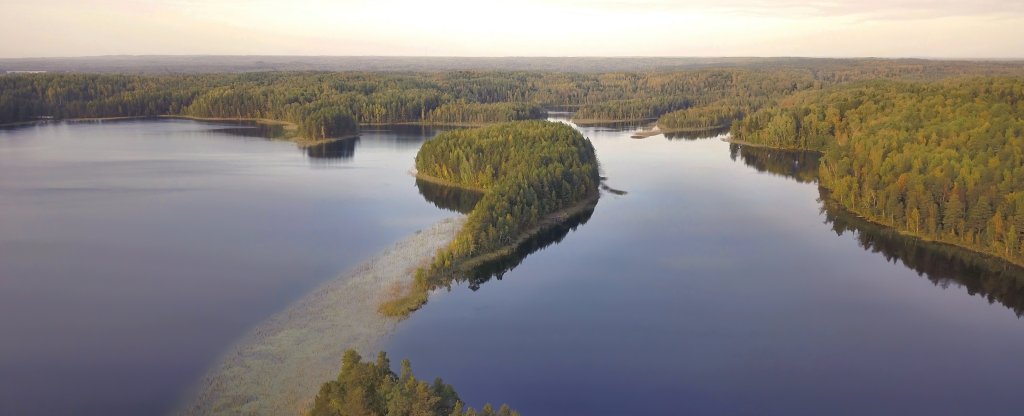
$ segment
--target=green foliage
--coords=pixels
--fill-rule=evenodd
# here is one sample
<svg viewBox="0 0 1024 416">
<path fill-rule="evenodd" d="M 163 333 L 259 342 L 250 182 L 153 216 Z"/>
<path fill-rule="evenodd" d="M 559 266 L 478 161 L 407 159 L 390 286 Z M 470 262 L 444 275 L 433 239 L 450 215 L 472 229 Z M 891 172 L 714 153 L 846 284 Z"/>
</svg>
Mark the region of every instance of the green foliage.
<svg viewBox="0 0 1024 416">
<path fill-rule="evenodd" d="M 801 90 L 813 88 L 816 84 L 814 71 L 782 69 L 762 70 L 732 69 L 711 69 L 707 70 L 680 72 L 662 72 L 643 74 L 602 74 L 598 76 L 598 83 L 589 90 L 584 103 L 574 117 L 578 122 L 597 121 L 654 119 L 665 114 L 694 107 L 710 107 L 706 110 L 697 110 L 691 115 L 696 116 L 702 111 L 720 111 L 727 107 L 736 107 L 743 111 L 761 106 L 769 100 Z M 670 124 L 681 122 L 680 128 L 688 128 L 683 121 L 692 122 L 704 118 L 703 114 L 692 119 L 682 113 L 665 120 Z"/>
<path fill-rule="evenodd" d="M 471 257 L 509 245 L 521 232 L 534 226 L 549 214 L 574 205 L 597 194 L 599 179 L 596 156 L 592 145 L 576 130 L 565 124 L 540 121 L 527 121 L 501 124 L 477 129 L 456 130 L 444 133 L 424 144 L 417 155 L 416 166 L 420 174 L 458 185 L 485 190 L 485 194 L 470 214 L 466 224 L 449 249 L 439 256 L 437 266 Z"/>
<path fill-rule="evenodd" d="M 718 128 L 727 127 L 734 121 L 742 117 L 753 108 L 762 104 L 753 101 L 741 102 L 737 100 L 724 100 L 705 106 L 692 107 L 682 110 L 676 111 L 662 115 L 658 120 L 658 126 L 665 131 L 684 131 L 688 130 L 692 131 L 707 130 Z"/>
<path fill-rule="evenodd" d="M 358 125 L 355 119 L 348 113 L 336 108 L 324 108 L 312 112 L 301 119 L 299 126 L 299 134 L 305 138 L 320 139 L 335 138 L 353 134 L 358 131 Z"/>
<path fill-rule="evenodd" d="M 417 379 L 413 374 L 408 360 L 403 360 L 400 374 L 395 374 L 390 367 L 390 361 L 384 352 L 379 353 L 376 362 L 363 362 L 361 356 L 353 350 L 347 350 L 343 358 L 341 371 L 337 379 L 324 383 L 314 401 L 313 407 L 308 414 L 314 416 L 462 416 L 475 411 L 471 407 L 467 410 L 452 386 L 444 383 L 439 377 L 432 383 Z M 498 414 L 505 416 L 518 416 L 518 413 L 502 404 Z M 487 404 L 483 413 L 494 414 L 491 405 Z"/>
<path fill-rule="evenodd" d="M 827 190 L 822 189 L 822 201 L 826 220 L 837 234 L 852 233 L 860 245 L 868 251 L 881 254 L 889 261 L 900 262 L 932 281 L 935 285 L 946 287 L 952 282 L 961 285 L 972 295 L 983 297 L 990 302 L 997 302 L 1011 309 L 1019 317 L 1024 317 L 1024 268 L 1014 266 L 995 257 L 979 254 L 948 245 L 925 241 L 904 236 L 894 229 L 869 222 L 847 211 L 829 196 Z"/>
<path fill-rule="evenodd" d="M 511 249 L 523 235 L 538 227 L 552 214 L 597 197 L 599 184 L 598 164 L 592 144 L 572 127 L 561 123 L 541 121 L 519 121 L 472 129 L 455 130 L 443 133 L 423 145 L 417 155 L 416 164 L 419 175 L 456 186 L 484 190 L 483 195 L 469 214 L 466 223 L 449 246 L 439 252 L 429 270 L 419 270 L 409 296 L 383 303 L 380 309 L 383 314 L 401 316 L 415 309 L 426 301 L 426 292 L 433 287 L 450 284 L 473 258 Z"/>
<path fill-rule="evenodd" d="M 652 119 L 667 112 L 689 107 L 694 104 L 691 98 L 685 97 L 650 97 L 643 98 L 602 102 L 583 106 L 574 115 L 574 120 L 579 123 L 641 120 Z"/>
<path fill-rule="evenodd" d="M 450 124 L 463 124 L 468 123 L 479 124 L 544 118 L 547 112 L 537 104 L 515 103 L 475 103 L 462 101 L 443 104 L 430 112 L 426 120 L 433 123 Z"/>
<path fill-rule="evenodd" d="M 995 77 L 932 83 L 910 82 L 874 82 L 797 95 L 783 100 L 778 105 L 763 109 L 733 126 L 733 135 L 742 140 L 777 147 L 823 150 L 820 183 L 831 190 L 831 196 L 851 210 L 871 220 L 928 239 L 955 244 L 1020 263 L 1024 262 L 1022 226 L 1024 226 L 1024 79 Z"/>
<path fill-rule="evenodd" d="M 359 125 L 426 121 L 442 123 L 485 123 L 540 118 L 539 108 L 554 106 L 578 107 L 577 119 L 626 120 L 652 119 L 672 111 L 696 107 L 738 106 L 744 111 L 756 109 L 768 102 L 793 93 L 866 79 L 889 78 L 938 79 L 966 74 L 1020 74 L 1024 68 L 1015 65 L 960 62 L 861 60 L 793 60 L 786 62 L 712 69 L 638 72 L 585 73 L 507 71 L 395 72 L 273 72 L 185 75 L 133 75 L 54 73 L 38 74 L 0 74 L 0 124 L 51 117 L 56 119 L 172 115 L 200 117 L 273 119 L 303 125 L 306 118 L 325 108 L 348 113 Z M 338 132 L 338 136 L 352 134 L 355 130 Z"/>
</svg>

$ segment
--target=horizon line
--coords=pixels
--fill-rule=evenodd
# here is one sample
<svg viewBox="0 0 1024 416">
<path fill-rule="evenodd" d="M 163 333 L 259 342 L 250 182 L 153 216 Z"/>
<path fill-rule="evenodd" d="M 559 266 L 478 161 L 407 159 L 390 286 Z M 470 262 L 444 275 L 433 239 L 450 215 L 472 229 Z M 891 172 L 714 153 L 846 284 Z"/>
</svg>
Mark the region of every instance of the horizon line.
<svg viewBox="0 0 1024 416">
<path fill-rule="evenodd" d="M 0 56 L 0 60 L 72 59 L 105 58 L 121 58 L 126 57 L 137 58 L 234 57 L 277 57 L 300 58 L 382 58 L 451 59 L 607 59 L 817 59 L 854 60 L 858 59 L 869 60 L 894 60 L 907 59 L 941 61 L 945 60 L 958 61 L 1024 61 L 1024 56 L 988 57 L 928 56 L 833 56 L 769 55 L 610 55 L 371 55 L 280 54 L 127 54 L 85 55 L 41 56 Z"/>
</svg>

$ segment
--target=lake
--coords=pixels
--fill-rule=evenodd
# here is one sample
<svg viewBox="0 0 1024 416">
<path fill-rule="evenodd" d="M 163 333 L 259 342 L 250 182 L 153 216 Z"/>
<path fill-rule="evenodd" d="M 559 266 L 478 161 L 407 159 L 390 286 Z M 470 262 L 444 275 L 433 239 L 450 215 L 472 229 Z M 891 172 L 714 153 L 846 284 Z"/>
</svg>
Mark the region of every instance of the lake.
<svg viewBox="0 0 1024 416">
<path fill-rule="evenodd" d="M 718 139 L 656 136 L 641 140 L 630 139 L 633 129 L 581 128 L 594 143 L 608 185 L 627 194 L 605 193 L 591 215 L 573 230 L 555 235 L 559 241 L 528 255 L 511 271 L 500 269 L 501 279 L 477 278 L 475 282 L 438 293 L 400 327 L 386 348 L 393 359 L 409 357 L 418 375 L 445 377 L 471 405 L 506 402 L 526 415 L 721 414 L 726 415 L 1013 414 L 1020 406 L 1017 378 L 1024 373 L 1022 321 L 1018 318 L 1024 297 L 1024 276 L 1019 269 L 956 249 L 917 242 L 851 217 L 833 206 L 825 212 L 816 183 L 817 159 L 814 153 L 785 152 L 731 145 Z"/>
<path fill-rule="evenodd" d="M 365 131 L 361 138 L 303 150 L 290 143 L 261 137 L 275 133 L 255 125 L 165 120 L 51 124 L 0 131 L 0 346 L 0 414 L 144 415 L 165 413 L 174 408 L 217 357 L 250 328 L 319 285 L 411 233 L 451 215 L 423 201 L 409 172 L 418 146 L 435 132 L 418 128 L 383 132 Z"/>
<path fill-rule="evenodd" d="M 1024 311 L 1024 273 L 1003 263 L 944 246 L 915 242 L 851 216 L 829 203 L 815 183 L 817 155 L 742 147 L 711 138 L 684 136 L 631 139 L 633 127 L 581 127 L 594 143 L 608 188 L 595 208 L 531 240 L 514 256 L 486 265 L 464 284 L 434 294 L 427 305 L 401 324 L 385 345 L 394 362 L 408 357 L 421 378 L 444 377 L 471 406 L 507 402 L 525 415 L 712 414 L 749 415 L 852 414 L 1008 414 L 1020 407 L 1015 381 L 1024 371 L 1020 314 Z M 419 184 L 408 174 L 419 145 L 437 131 L 418 127 L 364 131 L 360 138 L 307 150 L 265 137 L 280 133 L 253 125 L 172 120 L 59 124 L 0 130 L 0 362 L 0 414 L 160 414 L 173 409 L 216 358 L 249 329 L 324 282 L 403 237 L 475 204 L 473 196 Z"/>
</svg>

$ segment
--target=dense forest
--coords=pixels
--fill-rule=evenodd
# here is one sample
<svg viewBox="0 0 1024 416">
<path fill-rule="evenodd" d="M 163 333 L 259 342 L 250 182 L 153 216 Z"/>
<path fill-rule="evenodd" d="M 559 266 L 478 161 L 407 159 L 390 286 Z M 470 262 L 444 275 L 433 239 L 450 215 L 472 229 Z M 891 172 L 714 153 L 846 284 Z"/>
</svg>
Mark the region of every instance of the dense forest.
<svg viewBox="0 0 1024 416">
<path fill-rule="evenodd" d="M 988 77 L 925 83 L 921 82 L 876 81 L 798 94 L 752 114 L 733 126 L 733 136 L 740 140 L 774 147 L 822 150 L 820 181 L 843 206 L 867 219 L 926 239 L 955 244 L 1024 264 L 1024 79 L 1012 77 Z"/>
<path fill-rule="evenodd" d="M 479 411 L 465 406 L 452 386 L 445 383 L 439 378 L 430 383 L 416 378 L 407 359 L 402 361 L 400 374 L 396 374 L 391 370 L 390 361 L 384 352 L 380 352 L 375 362 L 365 362 L 355 350 L 347 350 L 343 357 L 341 371 L 337 379 L 323 384 L 308 415 L 313 416 L 516 416 L 519 414 L 503 404 L 497 411 L 488 403 Z"/>
<path fill-rule="evenodd" d="M 707 105 L 688 108 L 667 113 L 660 116 L 657 123 L 659 129 L 666 132 L 705 131 L 729 127 L 733 121 L 741 118 L 748 113 L 761 107 L 767 103 L 767 99 L 747 98 L 749 99 L 726 99 Z"/>
<path fill-rule="evenodd" d="M 430 112 L 425 121 L 440 124 L 480 124 L 544 118 L 547 112 L 539 105 L 523 103 L 474 103 L 462 101 L 443 104 Z"/>
<path fill-rule="evenodd" d="M 465 224 L 448 248 L 439 252 L 430 268 L 417 272 L 415 284 L 407 296 L 384 303 L 380 310 L 387 315 L 405 315 L 426 302 L 427 292 L 432 288 L 449 284 L 467 269 L 470 264 L 492 257 L 500 257 L 514 250 L 524 236 L 535 231 L 554 213 L 596 200 L 600 182 L 597 159 L 591 143 L 572 127 L 561 123 L 541 121 L 520 121 L 479 128 L 448 131 L 426 142 L 417 154 L 416 165 L 419 178 L 482 191 L 483 195 L 469 214 Z"/>
<path fill-rule="evenodd" d="M 982 63 L 906 60 L 810 60 L 742 61 L 716 68 L 692 68 L 630 72 L 449 71 L 441 72 L 274 72 L 154 75 L 58 73 L 30 74 L 0 74 L 0 124 L 53 119 L 164 116 L 277 120 L 297 125 L 299 135 L 310 140 L 355 135 L 359 125 L 420 122 L 446 124 L 479 124 L 543 118 L 543 108 L 566 107 L 578 110 L 575 117 L 580 123 L 602 120 L 659 120 L 664 129 L 700 129 L 723 125 L 794 93 L 869 79 L 936 80 L 968 74 L 1024 74 L 1023 66 L 1004 63 Z"/>
</svg>

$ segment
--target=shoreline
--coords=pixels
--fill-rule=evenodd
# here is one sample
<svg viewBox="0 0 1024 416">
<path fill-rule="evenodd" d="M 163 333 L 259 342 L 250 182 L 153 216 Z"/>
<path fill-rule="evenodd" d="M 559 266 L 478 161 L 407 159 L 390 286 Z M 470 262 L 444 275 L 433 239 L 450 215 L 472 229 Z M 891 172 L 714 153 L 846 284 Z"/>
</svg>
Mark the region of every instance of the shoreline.
<svg viewBox="0 0 1024 416">
<path fill-rule="evenodd" d="M 201 121 L 252 121 L 260 124 L 273 125 L 280 125 L 292 127 L 297 127 L 296 124 L 280 120 L 259 118 L 242 118 L 220 117 L 202 117 L 182 115 L 145 115 L 141 116 L 119 116 L 97 117 L 58 118 L 42 119 L 38 120 L 4 123 L 0 123 L 0 127 L 38 124 L 42 124 L 56 122 L 96 122 L 126 120 L 163 119 L 181 119 Z"/>
<path fill-rule="evenodd" d="M 276 126 L 282 126 L 288 134 L 284 137 L 278 138 L 267 138 L 271 140 L 280 140 L 292 142 L 301 147 L 309 147 L 358 137 L 358 134 L 326 139 L 308 139 L 294 135 L 298 128 L 297 124 L 281 120 L 260 118 L 206 117 L 202 117 L 182 115 L 156 115 L 152 116 L 126 116 L 94 117 L 51 119 L 6 123 L 0 124 L 0 128 L 7 127 L 18 127 L 59 122 L 82 123 L 111 121 L 142 120 L 174 119 L 213 122 L 252 122 L 259 125 Z"/>
<path fill-rule="evenodd" d="M 393 288 L 408 283 L 417 268 L 432 261 L 437 251 L 450 243 L 465 222 L 464 215 L 446 219 L 406 237 L 347 272 L 326 282 L 283 310 L 256 326 L 226 352 L 200 381 L 176 414 L 187 415 L 234 414 L 271 414 L 275 415 L 304 414 L 312 404 L 321 384 L 336 377 L 340 369 L 341 357 L 346 349 L 353 348 L 365 356 L 373 356 L 380 347 L 385 336 L 394 330 L 400 319 L 383 316 L 377 310 L 379 303 Z"/>
<path fill-rule="evenodd" d="M 390 123 L 361 123 L 360 126 L 375 127 L 398 126 L 412 126 L 435 127 L 441 128 L 445 127 L 458 128 L 466 128 L 483 127 L 496 124 L 507 123 L 518 121 L 539 120 L 545 120 L 545 118 L 535 118 L 533 119 L 524 119 L 500 121 L 482 122 L 445 122 L 423 121 L 392 122 Z"/>
<path fill-rule="evenodd" d="M 827 198 L 851 215 L 862 220 L 883 228 L 890 230 L 904 237 L 911 238 L 927 243 L 945 245 L 1002 261 L 1018 267 L 1024 267 L 1024 262 L 1009 258 L 977 248 L 971 247 L 960 242 L 938 239 L 911 232 L 892 225 L 881 222 L 866 216 L 854 209 L 843 204 L 839 201 L 831 197 L 831 190 L 820 182 L 820 179 L 814 182 L 821 188 L 826 190 L 829 194 Z M 770 146 L 766 145 L 747 142 L 742 140 L 738 140 L 730 136 L 720 139 L 724 142 L 746 146 L 785 151 L 792 151 L 811 152 L 823 154 L 822 151 L 817 150 Z"/>
<path fill-rule="evenodd" d="M 542 219 L 534 226 L 520 233 L 512 242 L 505 246 L 496 249 L 490 252 L 481 254 L 464 260 L 460 263 L 457 269 L 461 272 L 465 272 L 474 268 L 484 263 L 512 254 L 518 247 L 531 238 L 542 232 L 563 222 L 572 217 L 589 209 L 596 207 L 601 193 L 596 191 L 595 195 L 582 200 L 576 204 L 551 213 L 546 216 Z"/>
<path fill-rule="evenodd" d="M 922 235 L 901 229 L 865 216 L 853 209 L 846 206 L 836 199 L 831 197 L 831 190 L 819 182 L 818 186 L 830 193 L 826 197 L 848 214 L 869 223 L 892 231 L 903 237 L 915 239 L 925 243 L 942 245 L 970 252 L 974 254 L 997 260 L 1019 267 L 1024 268 L 1024 262 L 1020 262 L 1014 259 L 1010 259 L 996 254 L 968 246 L 958 242 L 932 238 Z"/>
<path fill-rule="evenodd" d="M 579 119 L 571 118 L 570 121 L 579 126 L 599 126 L 605 124 L 621 124 L 645 122 L 656 121 L 658 117 L 651 117 L 647 118 L 621 119 Z"/>
<path fill-rule="evenodd" d="M 630 136 L 633 139 L 643 139 L 654 136 L 663 134 L 686 133 L 694 133 L 711 132 L 725 128 L 727 126 L 715 126 L 707 128 L 682 128 L 662 129 L 659 125 L 655 125 L 651 130 L 640 130 Z"/>
<path fill-rule="evenodd" d="M 465 185 L 452 182 L 426 174 L 419 173 L 418 171 L 413 170 L 409 172 L 417 179 L 439 185 L 480 193 L 486 193 L 485 189 Z"/>
<path fill-rule="evenodd" d="M 546 215 L 531 227 L 518 233 L 510 243 L 487 252 L 457 261 L 449 272 L 454 273 L 466 273 L 482 264 L 511 255 L 523 244 L 531 238 L 546 230 L 561 224 L 570 218 L 587 210 L 595 208 L 600 198 L 600 191 L 597 191 L 572 205 Z M 408 286 L 402 294 L 394 293 L 389 297 L 382 300 L 378 307 L 378 311 L 383 315 L 398 319 L 405 319 L 428 303 L 430 290 L 429 286 L 424 292 L 414 284 Z M 453 186 L 464 189 L 481 192 L 486 190 L 468 187 L 452 183 L 439 178 L 416 172 L 415 176 L 419 179 L 444 186 Z"/>
<path fill-rule="evenodd" d="M 599 201 L 600 191 L 593 196 L 581 201 L 577 204 L 549 214 L 532 227 L 519 233 L 511 243 L 488 252 L 458 261 L 448 273 L 467 273 L 479 266 L 488 262 L 501 259 L 514 254 L 517 249 L 531 238 L 566 221 L 572 217 L 589 209 L 594 209 Z M 381 315 L 400 320 L 404 320 L 429 303 L 429 294 L 434 290 L 428 287 L 425 292 L 418 292 L 415 285 L 409 285 L 401 296 L 391 296 L 382 300 L 377 309 Z M 417 302 L 411 306 L 391 306 L 392 303 Z M 410 301 L 424 295 L 422 302 L 421 300 Z"/>
<path fill-rule="evenodd" d="M 788 151 L 811 152 L 821 154 L 825 153 L 823 151 L 790 147 L 780 147 L 761 144 L 744 141 L 733 138 L 731 134 L 721 139 L 723 142 L 757 148 L 771 149 L 775 150 Z"/>
</svg>

